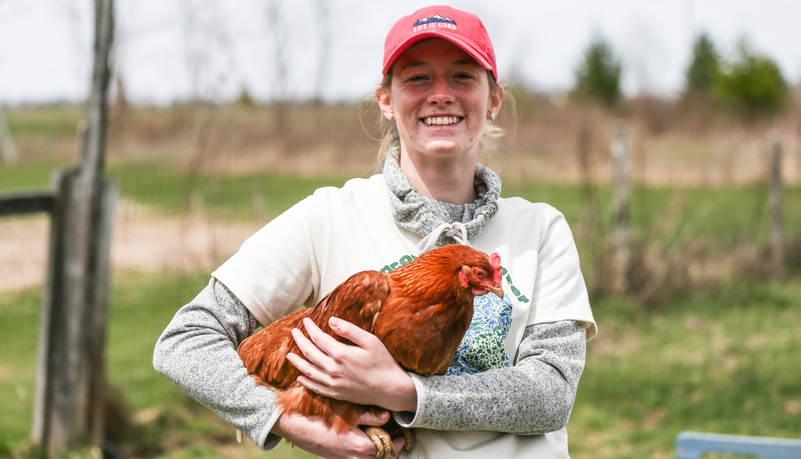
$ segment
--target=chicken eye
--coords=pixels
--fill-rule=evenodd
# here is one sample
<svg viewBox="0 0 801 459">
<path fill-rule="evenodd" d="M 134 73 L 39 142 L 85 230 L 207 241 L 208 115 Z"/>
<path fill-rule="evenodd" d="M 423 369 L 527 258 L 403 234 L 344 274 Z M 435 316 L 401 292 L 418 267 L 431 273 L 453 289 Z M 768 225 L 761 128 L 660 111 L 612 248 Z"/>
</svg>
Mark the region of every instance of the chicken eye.
<svg viewBox="0 0 801 459">
<path fill-rule="evenodd" d="M 478 270 L 477 272 L 476 270 L 476 276 L 480 278 L 484 277 L 484 272 L 482 270 Z"/>
</svg>

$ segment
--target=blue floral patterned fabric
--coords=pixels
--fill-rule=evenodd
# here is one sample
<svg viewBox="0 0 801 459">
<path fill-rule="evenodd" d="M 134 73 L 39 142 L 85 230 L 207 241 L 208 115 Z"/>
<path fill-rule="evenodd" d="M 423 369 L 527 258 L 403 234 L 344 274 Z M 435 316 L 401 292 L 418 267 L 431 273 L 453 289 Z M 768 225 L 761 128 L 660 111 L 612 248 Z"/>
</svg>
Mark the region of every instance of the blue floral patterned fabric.
<svg viewBox="0 0 801 459">
<path fill-rule="evenodd" d="M 457 350 L 446 374 L 452 375 L 461 374 L 474 374 L 494 368 L 510 366 L 510 359 L 505 347 L 504 342 L 510 328 L 511 322 L 512 304 L 507 294 L 503 299 L 489 292 L 489 294 L 474 298 L 474 314 L 468 330 Z"/>
</svg>

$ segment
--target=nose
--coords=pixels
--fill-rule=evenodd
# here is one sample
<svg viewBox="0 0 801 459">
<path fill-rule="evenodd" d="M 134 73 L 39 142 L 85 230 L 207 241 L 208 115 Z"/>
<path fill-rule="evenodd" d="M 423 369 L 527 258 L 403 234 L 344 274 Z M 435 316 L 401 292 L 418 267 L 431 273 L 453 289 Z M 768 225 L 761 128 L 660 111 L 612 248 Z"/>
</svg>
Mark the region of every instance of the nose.
<svg viewBox="0 0 801 459">
<path fill-rule="evenodd" d="M 446 78 L 437 78 L 434 82 L 431 88 L 431 92 L 427 99 L 428 103 L 432 104 L 445 105 L 454 102 L 454 98 L 451 85 L 449 83 Z"/>
</svg>

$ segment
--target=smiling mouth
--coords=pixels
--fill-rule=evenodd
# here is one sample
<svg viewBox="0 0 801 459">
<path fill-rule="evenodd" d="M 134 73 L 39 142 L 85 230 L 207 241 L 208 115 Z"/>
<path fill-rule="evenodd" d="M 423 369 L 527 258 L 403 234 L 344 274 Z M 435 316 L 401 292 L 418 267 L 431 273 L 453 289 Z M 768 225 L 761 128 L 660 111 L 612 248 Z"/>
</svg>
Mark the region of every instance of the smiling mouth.
<svg viewBox="0 0 801 459">
<path fill-rule="evenodd" d="M 427 117 L 422 120 L 426 125 L 430 126 L 437 125 L 435 126 L 444 125 L 450 125 L 458 123 L 463 118 L 459 117 Z"/>
</svg>

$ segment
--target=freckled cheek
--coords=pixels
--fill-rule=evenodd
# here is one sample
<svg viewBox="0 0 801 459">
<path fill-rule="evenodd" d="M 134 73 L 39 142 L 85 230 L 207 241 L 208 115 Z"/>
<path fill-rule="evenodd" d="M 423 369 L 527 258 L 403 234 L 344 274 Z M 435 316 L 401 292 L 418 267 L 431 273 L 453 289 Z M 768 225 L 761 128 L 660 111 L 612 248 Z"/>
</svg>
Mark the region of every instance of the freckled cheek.
<svg viewBox="0 0 801 459">
<path fill-rule="evenodd" d="M 397 125 L 401 141 L 406 144 L 414 144 L 418 142 L 420 137 L 419 128 L 414 124 L 410 125 L 407 123 L 415 123 L 418 121 L 415 119 L 405 119 L 402 121 L 398 119 Z"/>
<path fill-rule="evenodd" d="M 471 124 L 468 130 L 469 140 L 473 141 L 483 136 L 484 131 L 486 124 L 483 118 L 477 115 L 475 115 L 472 120 Z"/>
<path fill-rule="evenodd" d="M 417 108 L 424 104 L 425 100 L 422 96 L 408 89 L 398 89 L 393 92 L 392 100 L 394 101 L 394 107 L 396 114 L 404 118 L 413 117 L 414 114 Z"/>
<path fill-rule="evenodd" d="M 405 127 L 407 129 L 415 129 L 420 121 L 417 115 L 417 111 L 413 109 L 400 107 L 398 115 L 401 115 L 396 118 L 396 120 L 399 124 L 399 128 Z"/>
<path fill-rule="evenodd" d="M 485 115 L 489 108 L 489 100 L 482 96 L 475 96 L 465 100 L 465 105 L 471 108 L 469 110 L 477 115 Z"/>
<path fill-rule="evenodd" d="M 412 116 L 406 116 L 401 119 L 397 121 L 398 125 L 398 129 L 400 132 L 402 137 L 405 137 L 409 139 L 414 139 L 418 137 L 419 126 L 416 125 L 420 122 L 416 117 Z"/>
</svg>

